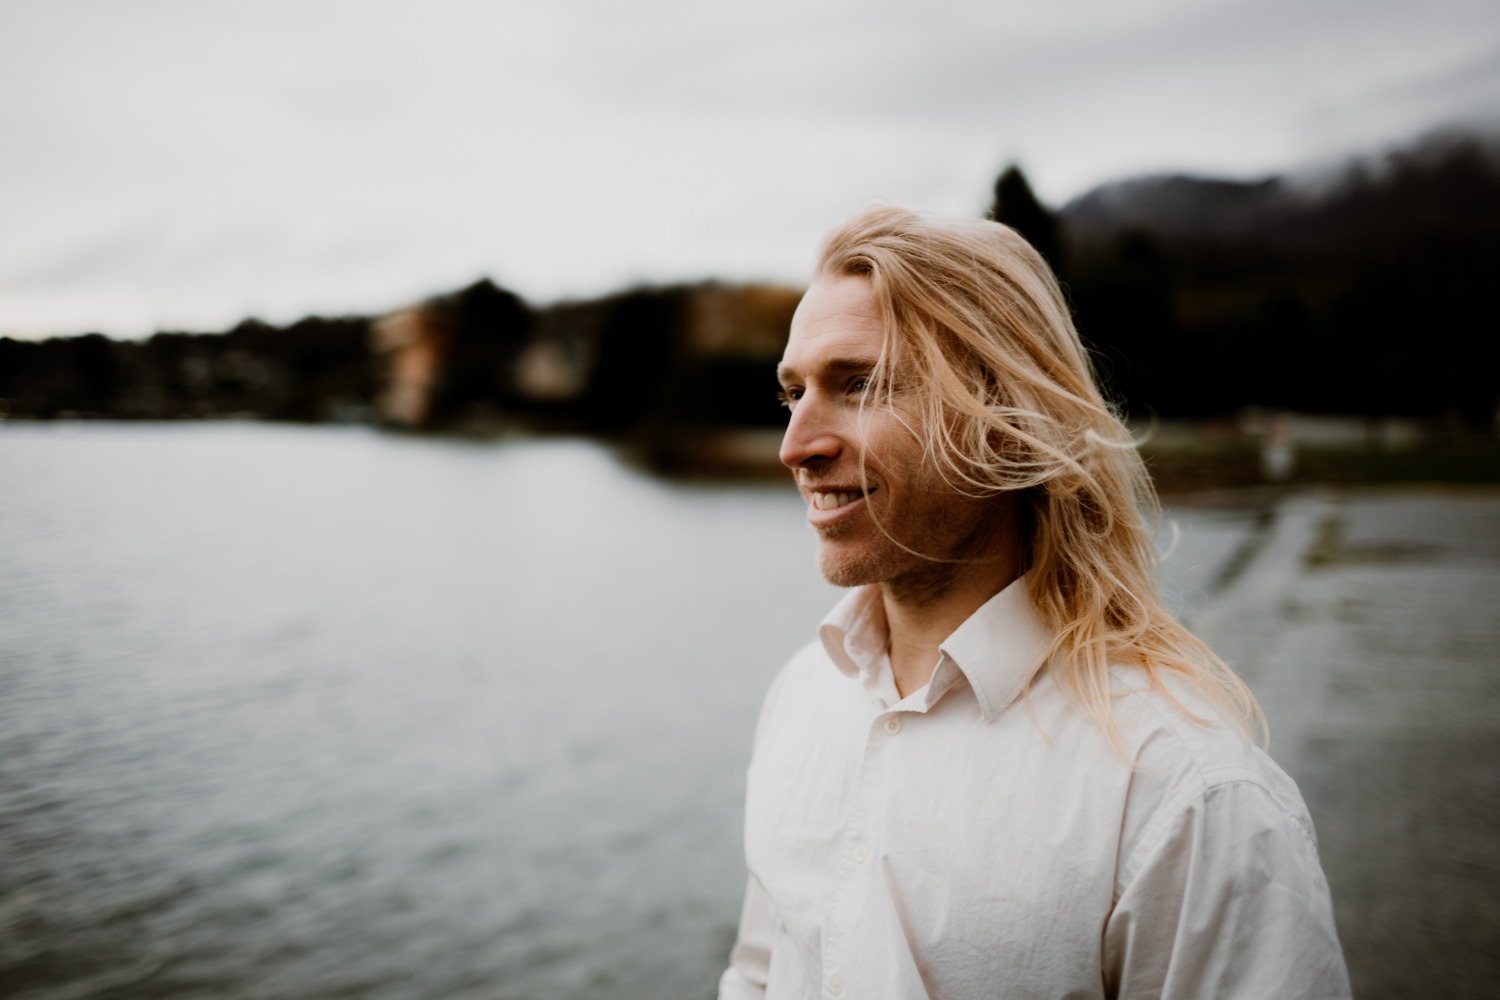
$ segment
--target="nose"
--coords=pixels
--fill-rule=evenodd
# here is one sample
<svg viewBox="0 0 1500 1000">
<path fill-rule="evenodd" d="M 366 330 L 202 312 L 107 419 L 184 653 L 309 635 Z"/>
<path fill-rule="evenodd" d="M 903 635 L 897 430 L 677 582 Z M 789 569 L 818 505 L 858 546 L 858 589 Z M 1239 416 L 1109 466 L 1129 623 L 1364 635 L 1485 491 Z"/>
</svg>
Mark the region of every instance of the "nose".
<svg viewBox="0 0 1500 1000">
<path fill-rule="evenodd" d="M 779 456 L 781 462 L 790 469 L 812 468 L 829 463 L 837 457 L 843 445 L 832 408 L 818 400 L 816 394 L 810 393 L 799 400 L 792 411 L 781 445 Z"/>
</svg>

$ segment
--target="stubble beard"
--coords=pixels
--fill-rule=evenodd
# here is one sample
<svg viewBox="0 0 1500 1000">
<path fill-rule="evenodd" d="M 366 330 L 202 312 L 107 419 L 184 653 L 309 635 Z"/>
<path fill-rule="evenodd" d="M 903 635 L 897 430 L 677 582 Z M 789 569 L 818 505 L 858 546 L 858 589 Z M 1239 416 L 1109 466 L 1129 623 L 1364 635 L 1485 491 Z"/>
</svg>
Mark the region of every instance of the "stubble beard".
<svg viewBox="0 0 1500 1000">
<path fill-rule="evenodd" d="M 836 524 L 819 530 L 819 569 L 827 583 L 841 588 L 880 584 L 901 602 L 919 606 L 934 602 L 949 592 L 959 575 L 972 570 L 976 562 L 988 561 L 1004 528 L 995 509 L 979 501 L 954 496 L 951 503 L 932 505 L 924 510 L 891 516 L 878 525 L 871 511 L 857 522 Z M 828 547 L 849 541 L 857 541 L 850 552 Z M 861 545 L 857 540 L 861 534 L 867 536 Z M 925 519 L 926 524 L 911 524 Z"/>
</svg>

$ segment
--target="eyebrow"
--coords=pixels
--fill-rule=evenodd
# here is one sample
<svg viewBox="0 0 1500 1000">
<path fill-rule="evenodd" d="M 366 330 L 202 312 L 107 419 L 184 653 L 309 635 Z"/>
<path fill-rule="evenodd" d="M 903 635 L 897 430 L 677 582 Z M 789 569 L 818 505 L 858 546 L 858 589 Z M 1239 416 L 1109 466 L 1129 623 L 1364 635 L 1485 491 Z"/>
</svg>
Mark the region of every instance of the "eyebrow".
<svg viewBox="0 0 1500 1000">
<path fill-rule="evenodd" d="M 836 379 L 842 376 L 869 372 L 877 366 L 878 358 L 862 358 L 834 359 L 818 367 L 820 372 L 825 378 Z M 797 370 L 785 365 L 778 365 L 777 372 L 778 381 L 784 385 L 796 378 Z"/>
</svg>

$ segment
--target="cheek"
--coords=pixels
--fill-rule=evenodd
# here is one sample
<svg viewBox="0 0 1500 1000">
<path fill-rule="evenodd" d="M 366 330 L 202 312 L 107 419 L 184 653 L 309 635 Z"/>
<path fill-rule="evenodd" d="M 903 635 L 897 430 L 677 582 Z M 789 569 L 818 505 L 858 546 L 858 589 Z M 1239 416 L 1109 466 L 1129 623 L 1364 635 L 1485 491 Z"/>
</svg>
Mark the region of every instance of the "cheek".
<svg viewBox="0 0 1500 1000">
<path fill-rule="evenodd" d="M 867 467 L 884 478 L 900 482 L 911 482 L 926 478 L 931 472 L 924 460 L 924 448 L 916 435 L 891 414 L 882 414 L 877 421 L 873 417 L 860 438 L 860 452 Z"/>
</svg>

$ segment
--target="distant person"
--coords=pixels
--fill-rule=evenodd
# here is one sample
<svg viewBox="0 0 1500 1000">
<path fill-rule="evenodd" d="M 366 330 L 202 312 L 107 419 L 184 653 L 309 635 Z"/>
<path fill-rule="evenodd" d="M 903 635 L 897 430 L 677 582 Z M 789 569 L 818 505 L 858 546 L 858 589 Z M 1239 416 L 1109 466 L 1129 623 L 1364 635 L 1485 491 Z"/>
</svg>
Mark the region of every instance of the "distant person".
<svg viewBox="0 0 1500 1000">
<path fill-rule="evenodd" d="M 829 237 L 813 283 L 796 312 L 779 374 L 790 416 L 780 454 L 804 494 L 824 577 L 851 590 L 775 680 L 763 707 L 748 775 L 745 842 L 750 876 L 738 939 L 720 986 L 721 998 L 1267 998 L 1348 997 L 1349 986 L 1309 815 L 1294 783 L 1251 741 L 1263 724 L 1255 698 L 1226 665 L 1164 610 L 1155 582 L 1150 483 L 1128 433 L 1100 395 L 1058 285 L 1040 256 L 1012 230 L 993 222 L 936 222 L 898 209 L 861 214 Z"/>
</svg>

